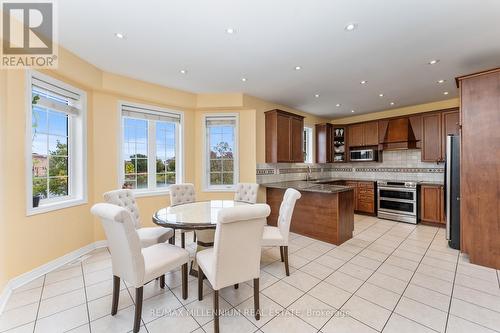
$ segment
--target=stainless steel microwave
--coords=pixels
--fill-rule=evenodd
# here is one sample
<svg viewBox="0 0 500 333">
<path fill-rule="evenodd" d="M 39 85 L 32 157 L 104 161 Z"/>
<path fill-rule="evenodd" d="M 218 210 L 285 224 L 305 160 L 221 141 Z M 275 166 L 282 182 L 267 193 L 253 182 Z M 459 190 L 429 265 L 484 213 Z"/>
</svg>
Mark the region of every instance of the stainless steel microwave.
<svg viewBox="0 0 500 333">
<path fill-rule="evenodd" d="M 356 162 L 359 161 L 359 162 L 366 161 L 378 161 L 378 150 L 374 149 L 360 149 L 356 150 L 350 150 L 350 161 Z"/>
</svg>

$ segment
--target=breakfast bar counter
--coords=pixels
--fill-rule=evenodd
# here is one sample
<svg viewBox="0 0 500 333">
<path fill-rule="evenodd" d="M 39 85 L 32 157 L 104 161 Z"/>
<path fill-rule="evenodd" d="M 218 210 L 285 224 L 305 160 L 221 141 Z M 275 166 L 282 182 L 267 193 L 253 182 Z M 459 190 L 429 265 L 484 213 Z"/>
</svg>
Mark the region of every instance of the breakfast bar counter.
<svg viewBox="0 0 500 333">
<path fill-rule="evenodd" d="M 290 230 L 295 233 L 333 244 L 338 245 L 352 238 L 354 222 L 354 195 L 352 187 L 327 184 L 320 184 L 310 181 L 287 181 L 283 182 L 261 184 L 266 190 L 266 199 L 267 203 L 271 208 L 271 213 L 268 218 L 268 224 L 276 226 L 279 213 L 279 208 L 285 192 L 287 188 L 292 188 L 301 192 L 302 197 L 297 201 L 292 218 Z"/>
</svg>

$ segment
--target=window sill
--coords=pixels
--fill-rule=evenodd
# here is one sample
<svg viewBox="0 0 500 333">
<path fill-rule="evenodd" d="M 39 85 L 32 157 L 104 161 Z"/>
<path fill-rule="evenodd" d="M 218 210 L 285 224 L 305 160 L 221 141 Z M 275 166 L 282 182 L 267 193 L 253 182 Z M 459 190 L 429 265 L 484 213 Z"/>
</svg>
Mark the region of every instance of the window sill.
<svg viewBox="0 0 500 333">
<path fill-rule="evenodd" d="M 161 190 L 148 191 L 134 190 L 133 192 L 135 197 L 139 198 L 144 197 L 164 196 L 168 196 L 170 193 L 171 192 L 167 189 L 165 189 Z"/>
<path fill-rule="evenodd" d="M 235 185 L 234 187 L 226 188 L 228 187 L 221 188 L 223 187 L 211 187 L 205 188 L 201 191 L 204 192 L 221 192 L 234 193 L 236 189 Z"/>
<path fill-rule="evenodd" d="M 50 212 L 63 209 L 69 208 L 71 207 L 83 205 L 88 203 L 87 199 L 69 199 L 64 201 L 52 202 L 43 204 L 35 208 L 28 208 L 26 216 L 31 216 Z"/>
</svg>

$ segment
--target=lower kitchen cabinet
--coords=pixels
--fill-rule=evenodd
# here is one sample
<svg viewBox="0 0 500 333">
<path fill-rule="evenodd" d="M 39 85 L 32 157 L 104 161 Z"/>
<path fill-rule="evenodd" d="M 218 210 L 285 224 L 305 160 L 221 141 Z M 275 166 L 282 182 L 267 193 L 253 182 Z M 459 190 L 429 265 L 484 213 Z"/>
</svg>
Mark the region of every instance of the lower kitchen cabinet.
<svg viewBox="0 0 500 333">
<path fill-rule="evenodd" d="M 444 202 L 444 186 L 440 185 L 426 185 L 421 185 L 420 194 L 421 199 L 420 204 L 421 208 L 420 217 L 421 222 L 431 223 L 436 224 L 444 225 L 446 223 L 445 219 Z"/>
<path fill-rule="evenodd" d="M 375 193 L 374 182 L 366 181 L 346 181 L 345 184 L 346 186 L 350 186 L 354 188 L 354 208 L 355 212 L 370 214 L 375 214 Z"/>
</svg>

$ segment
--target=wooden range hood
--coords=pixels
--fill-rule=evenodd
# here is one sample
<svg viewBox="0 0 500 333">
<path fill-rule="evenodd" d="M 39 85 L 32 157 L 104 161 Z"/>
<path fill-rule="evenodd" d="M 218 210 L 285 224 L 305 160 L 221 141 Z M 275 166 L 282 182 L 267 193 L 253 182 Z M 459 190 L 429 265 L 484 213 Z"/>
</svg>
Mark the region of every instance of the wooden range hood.
<svg viewBox="0 0 500 333">
<path fill-rule="evenodd" d="M 392 119 L 388 121 L 387 129 L 384 138 L 382 145 L 384 150 L 409 149 L 415 149 L 418 140 L 416 140 L 409 118 L 405 117 L 402 118 Z"/>
</svg>

